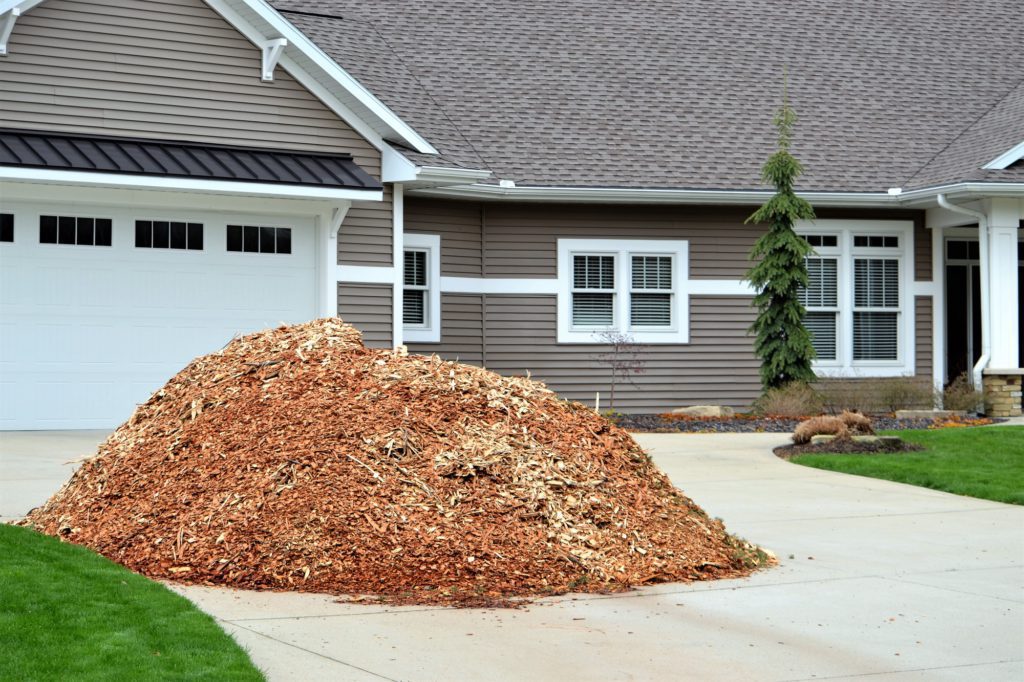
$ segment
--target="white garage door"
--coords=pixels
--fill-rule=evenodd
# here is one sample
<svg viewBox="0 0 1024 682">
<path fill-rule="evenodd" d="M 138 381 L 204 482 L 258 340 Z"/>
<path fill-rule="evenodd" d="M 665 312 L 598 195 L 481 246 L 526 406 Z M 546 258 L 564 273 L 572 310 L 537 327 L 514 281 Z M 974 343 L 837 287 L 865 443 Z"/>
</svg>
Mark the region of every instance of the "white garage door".
<svg viewBox="0 0 1024 682">
<path fill-rule="evenodd" d="M 217 350 L 235 335 L 287 322 L 305 321 L 315 316 L 315 242 L 312 220 L 217 214 L 169 215 L 163 212 L 77 206 L 23 207 L 4 205 L 0 212 L 13 217 L 12 241 L 0 241 L 0 429 L 64 429 L 111 428 L 128 419 L 135 407 L 197 355 Z"/>
</svg>

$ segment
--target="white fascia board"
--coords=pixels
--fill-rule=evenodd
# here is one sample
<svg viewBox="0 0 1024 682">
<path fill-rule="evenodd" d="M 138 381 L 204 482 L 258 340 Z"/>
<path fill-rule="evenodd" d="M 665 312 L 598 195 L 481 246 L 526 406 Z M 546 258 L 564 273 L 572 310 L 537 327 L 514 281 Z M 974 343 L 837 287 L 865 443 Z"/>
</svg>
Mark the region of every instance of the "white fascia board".
<svg viewBox="0 0 1024 682">
<path fill-rule="evenodd" d="M 425 166 L 418 166 L 400 152 L 386 143 L 382 150 L 382 183 L 402 183 L 411 188 L 422 187 L 437 187 L 468 184 L 482 181 L 491 177 L 491 171 L 475 169 Z"/>
<path fill-rule="evenodd" d="M 1012 148 L 982 167 L 987 170 L 1002 170 L 1007 168 L 1014 163 L 1024 158 L 1024 142 L 1021 143 Z"/>
<path fill-rule="evenodd" d="M 409 190 L 417 195 L 469 199 L 506 199 L 510 200 L 593 203 L 759 205 L 774 195 L 773 191 L 643 189 L 623 188 L 520 187 L 504 187 L 488 184 L 474 184 L 456 187 Z M 800 192 L 801 196 L 817 206 L 866 206 L 891 207 L 897 204 L 896 198 L 886 193 Z"/>
<path fill-rule="evenodd" d="M 922 189 L 906 191 L 897 196 L 900 205 L 935 205 L 935 197 L 939 194 L 943 194 L 948 198 L 969 198 L 976 199 L 980 197 L 1024 197 L 1024 183 L 1012 183 L 962 182 Z"/>
<path fill-rule="evenodd" d="M 383 201 L 383 190 L 358 190 L 308 186 L 170 177 L 43 169 L 0 166 L 0 181 L 8 181 L 111 188 L 157 190 L 177 192 L 191 192 L 223 195 L 330 201 Z"/>
<path fill-rule="evenodd" d="M 280 62 L 300 83 L 308 86 L 309 77 L 323 76 L 320 82 L 339 94 L 341 103 L 349 100 L 348 108 L 355 108 L 378 134 L 377 138 L 390 137 L 400 140 L 420 153 L 437 154 L 437 150 L 389 108 L 264 0 L 204 0 L 210 6 L 256 44 L 271 38 L 283 38 L 289 41 Z M 256 26 L 262 29 L 253 31 Z"/>
</svg>

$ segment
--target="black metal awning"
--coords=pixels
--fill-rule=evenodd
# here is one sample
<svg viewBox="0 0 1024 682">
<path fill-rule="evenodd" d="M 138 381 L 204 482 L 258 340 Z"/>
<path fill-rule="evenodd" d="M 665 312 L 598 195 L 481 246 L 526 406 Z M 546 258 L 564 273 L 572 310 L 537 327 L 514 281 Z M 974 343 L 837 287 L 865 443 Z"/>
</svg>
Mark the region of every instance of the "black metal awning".
<svg viewBox="0 0 1024 682">
<path fill-rule="evenodd" d="M 4 129 L 0 128 L 0 166 L 192 179 L 307 186 L 324 188 L 380 191 L 383 185 L 355 163 L 351 155 L 277 150 L 173 141 Z"/>
</svg>

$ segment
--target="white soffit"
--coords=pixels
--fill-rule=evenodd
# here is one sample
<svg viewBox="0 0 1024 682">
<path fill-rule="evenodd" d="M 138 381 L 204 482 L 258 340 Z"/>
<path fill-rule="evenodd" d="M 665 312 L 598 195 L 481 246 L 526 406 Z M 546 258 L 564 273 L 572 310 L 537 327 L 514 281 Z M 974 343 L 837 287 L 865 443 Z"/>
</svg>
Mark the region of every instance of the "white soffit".
<svg viewBox="0 0 1024 682">
<path fill-rule="evenodd" d="M 1007 168 L 1011 165 L 1024 158 L 1024 141 L 1017 145 L 982 167 L 983 169 L 990 170 L 1002 170 Z"/>
</svg>

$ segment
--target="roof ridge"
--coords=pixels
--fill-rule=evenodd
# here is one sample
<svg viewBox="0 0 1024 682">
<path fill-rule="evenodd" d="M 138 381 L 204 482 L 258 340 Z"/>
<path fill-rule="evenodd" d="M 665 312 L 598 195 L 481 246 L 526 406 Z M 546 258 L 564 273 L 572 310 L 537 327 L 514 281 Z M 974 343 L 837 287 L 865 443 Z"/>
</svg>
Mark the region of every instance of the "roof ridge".
<svg viewBox="0 0 1024 682">
<path fill-rule="evenodd" d="M 1019 88 L 1024 85 L 1024 78 L 1022 78 L 1011 85 L 1006 92 L 989 107 L 983 111 L 980 115 L 966 126 L 944 146 L 933 155 L 908 177 L 903 186 L 911 186 L 915 178 L 916 178 L 947 150 L 965 135 L 973 129 L 987 116 L 996 109 L 1004 102 Z"/>
</svg>

